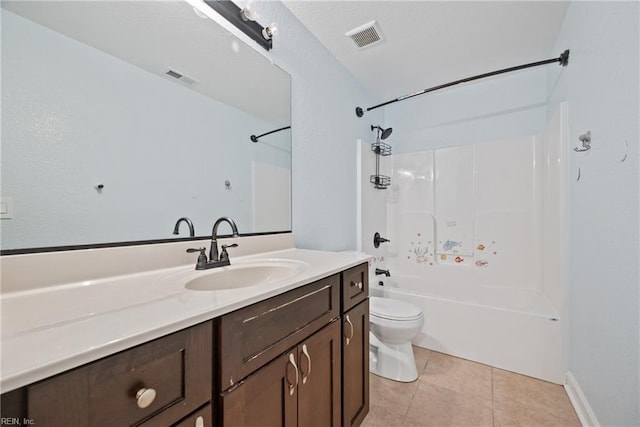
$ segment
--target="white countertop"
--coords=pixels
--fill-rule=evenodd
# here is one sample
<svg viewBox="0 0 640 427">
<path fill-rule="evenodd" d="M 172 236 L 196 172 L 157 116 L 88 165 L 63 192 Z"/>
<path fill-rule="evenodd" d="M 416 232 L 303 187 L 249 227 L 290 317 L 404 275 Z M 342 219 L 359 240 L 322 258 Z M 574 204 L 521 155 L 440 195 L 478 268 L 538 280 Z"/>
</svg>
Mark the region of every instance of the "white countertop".
<svg viewBox="0 0 640 427">
<path fill-rule="evenodd" d="M 327 252 L 296 249 L 282 250 L 232 258 L 231 263 L 246 263 L 255 260 L 286 260 L 301 266 L 301 271 L 291 278 L 274 281 L 264 285 L 219 291 L 196 291 L 185 289 L 180 278 L 214 271 L 206 270 L 196 273 L 193 264 L 49 287 L 8 293 L 0 296 L 2 320 L 0 389 L 3 393 L 51 376 L 117 352 L 202 322 L 363 263 L 370 258 L 365 254 L 350 252 Z"/>
</svg>

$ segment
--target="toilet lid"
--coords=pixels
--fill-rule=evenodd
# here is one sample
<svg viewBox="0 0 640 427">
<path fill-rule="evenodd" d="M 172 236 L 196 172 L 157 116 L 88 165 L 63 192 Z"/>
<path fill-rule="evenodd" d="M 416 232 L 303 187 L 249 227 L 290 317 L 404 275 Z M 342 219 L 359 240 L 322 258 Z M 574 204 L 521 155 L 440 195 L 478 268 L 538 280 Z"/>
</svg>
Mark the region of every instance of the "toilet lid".
<svg viewBox="0 0 640 427">
<path fill-rule="evenodd" d="M 370 314 L 377 317 L 393 320 L 412 320 L 420 318 L 422 315 L 420 308 L 412 304 L 403 301 L 386 298 L 376 297 L 370 297 Z"/>
</svg>

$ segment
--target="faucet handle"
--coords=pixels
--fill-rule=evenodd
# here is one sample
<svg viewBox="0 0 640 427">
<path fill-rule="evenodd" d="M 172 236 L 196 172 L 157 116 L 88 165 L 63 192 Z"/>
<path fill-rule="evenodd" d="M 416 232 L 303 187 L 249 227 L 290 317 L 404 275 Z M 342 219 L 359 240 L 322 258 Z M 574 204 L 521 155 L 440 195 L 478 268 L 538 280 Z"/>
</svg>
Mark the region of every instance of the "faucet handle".
<svg viewBox="0 0 640 427">
<path fill-rule="evenodd" d="M 207 262 L 206 249 L 205 247 L 202 247 L 198 249 L 194 248 L 188 248 L 185 252 L 190 253 L 200 252 L 200 253 L 197 260 L 197 264 L 206 264 Z"/>
<path fill-rule="evenodd" d="M 227 261 L 229 258 L 228 252 L 227 252 L 226 248 L 237 247 L 238 247 L 238 244 L 236 243 L 228 245 L 221 245 L 222 250 L 220 256 L 220 261 Z"/>
</svg>

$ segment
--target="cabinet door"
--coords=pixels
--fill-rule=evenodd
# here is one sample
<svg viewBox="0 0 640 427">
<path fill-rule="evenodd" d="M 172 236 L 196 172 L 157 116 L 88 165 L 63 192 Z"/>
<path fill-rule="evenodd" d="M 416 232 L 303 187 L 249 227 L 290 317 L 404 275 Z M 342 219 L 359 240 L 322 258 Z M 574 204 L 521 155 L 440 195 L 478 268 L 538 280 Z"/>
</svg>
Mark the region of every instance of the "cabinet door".
<svg viewBox="0 0 640 427">
<path fill-rule="evenodd" d="M 300 377 L 298 392 L 298 425 L 306 427 L 340 427 L 342 418 L 341 409 L 341 340 L 340 321 L 335 321 L 303 342 L 298 347 L 298 354 Z"/>
<path fill-rule="evenodd" d="M 232 427 L 297 427 L 297 410 L 298 384 L 300 380 L 297 363 L 297 347 L 285 353 L 248 377 L 226 392 L 221 393 L 220 415 L 223 426 Z"/>
<path fill-rule="evenodd" d="M 342 375 L 343 383 L 343 426 L 347 427 L 360 425 L 369 411 L 369 300 L 367 299 L 344 314 L 343 321 L 343 371 Z"/>
<path fill-rule="evenodd" d="M 337 274 L 227 314 L 218 319 L 218 342 L 224 346 L 224 351 L 220 352 L 216 369 L 216 391 L 226 390 L 242 379 L 321 329 L 340 315 L 340 275 Z"/>
</svg>

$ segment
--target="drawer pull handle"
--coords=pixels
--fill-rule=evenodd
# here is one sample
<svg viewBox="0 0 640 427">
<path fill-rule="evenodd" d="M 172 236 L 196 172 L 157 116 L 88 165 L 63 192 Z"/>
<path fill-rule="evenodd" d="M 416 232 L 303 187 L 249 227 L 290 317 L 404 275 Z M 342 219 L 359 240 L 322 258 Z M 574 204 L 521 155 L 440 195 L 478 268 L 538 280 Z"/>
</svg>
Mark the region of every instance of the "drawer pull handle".
<svg viewBox="0 0 640 427">
<path fill-rule="evenodd" d="M 347 314 L 345 319 L 346 323 L 349 327 L 349 333 L 346 337 L 346 345 L 349 345 L 350 341 L 353 337 L 354 332 L 354 328 L 349 316 Z"/>
<path fill-rule="evenodd" d="M 289 363 L 293 366 L 295 373 L 295 383 L 292 384 L 287 377 L 287 382 L 289 382 L 289 394 L 292 395 L 294 394 L 296 386 L 297 386 L 299 381 L 299 377 L 298 368 L 296 364 L 294 355 L 291 352 L 289 355 Z"/>
<path fill-rule="evenodd" d="M 358 287 L 361 291 L 363 288 L 363 283 L 361 282 L 358 283 Z"/>
<path fill-rule="evenodd" d="M 156 391 L 150 387 L 149 389 L 141 388 L 136 394 L 137 406 L 142 409 L 147 407 L 152 404 L 156 397 Z"/>
<path fill-rule="evenodd" d="M 303 373 L 302 382 L 304 384 L 306 384 L 306 382 L 311 372 L 311 359 L 306 344 L 303 344 L 302 350 L 303 354 L 307 359 L 308 363 L 308 370 L 306 374 Z"/>
<path fill-rule="evenodd" d="M 357 282 L 351 281 L 350 284 L 352 287 L 356 287 L 360 289 L 361 291 L 363 288 L 363 282 Z"/>
<path fill-rule="evenodd" d="M 202 416 L 198 416 L 195 421 L 195 427 L 205 427 L 205 424 L 204 419 Z"/>
</svg>

